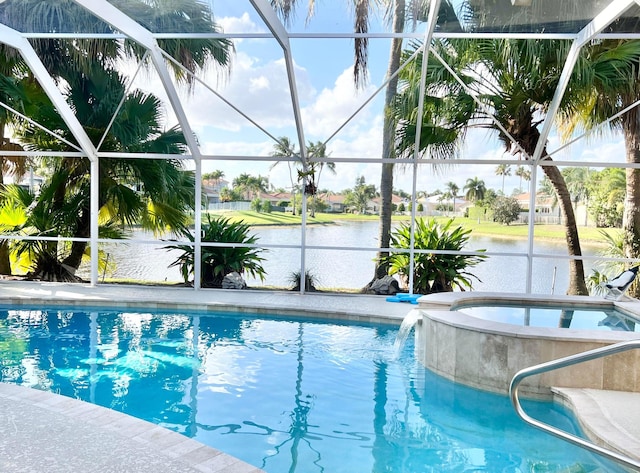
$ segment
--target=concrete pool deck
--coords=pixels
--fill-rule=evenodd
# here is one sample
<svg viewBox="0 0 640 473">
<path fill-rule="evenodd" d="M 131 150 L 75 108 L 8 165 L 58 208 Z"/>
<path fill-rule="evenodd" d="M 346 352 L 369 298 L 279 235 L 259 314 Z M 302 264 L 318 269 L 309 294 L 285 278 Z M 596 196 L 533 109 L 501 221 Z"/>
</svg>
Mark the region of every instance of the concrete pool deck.
<svg viewBox="0 0 640 473">
<path fill-rule="evenodd" d="M 65 472 L 88 471 L 99 473 L 127 471 L 133 473 L 169 472 L 260 473 L 260 469 L 181 435 L 141 420 L 94 405 L 37 390 L 0 383 L 0 471 L 8 473 L 30 471 Z M 305 294 L 261 291 L 194 290 L 190 288 L 170 288 L 106 285 L 95 286 L 55 283 L 41 283 L 0 280 L 0 303 L 28 305 L 34 301 L 55 304 L 102 305 L 180 309 L 189 307 L 207 310 L 235 310 L 251 312 L 323 315 L 338 319 L 378 322 L 385 321 L 398 324 L 415 304 L 386 302 L 383 296 L 345 295 L 314 293 Z M 556 400 L 570 407 L 594 442 L 640 460 L 640 393 L 564 388 L 556 391 Z"/>
</svg>

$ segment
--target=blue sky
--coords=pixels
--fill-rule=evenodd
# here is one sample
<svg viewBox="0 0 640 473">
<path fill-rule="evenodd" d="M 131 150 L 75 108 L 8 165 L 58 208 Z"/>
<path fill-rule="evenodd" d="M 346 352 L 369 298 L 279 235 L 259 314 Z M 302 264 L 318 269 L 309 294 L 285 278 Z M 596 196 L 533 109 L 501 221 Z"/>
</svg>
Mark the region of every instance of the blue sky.
<svg viewBox="0 0 640 473">
<path fill-rule="evenodd" d="M 295 75 L 306 141 L 325 141 L 383 84 L 389 53 L 390 39 L 370 39 L 369 83 L 364 89 L 356 90 L 353 81 L 353 39 L 291 39 L 296 70 Z M 282 50 L 274 39 L 235 39 L 236 52 L 229 76 L 212 70 L 207 75 L 207 81 L 227 100 L 275 137 L 287 136 L 295 141 L 296 135 Z M 231 109 L 212 93 L 201 86 L 196 86 L 192 94 L 184 96 L 185 109 L 205 154 L 226 155 L 266 156 L 273 150 L 274 142 L 269 136 Z M 367 182 L 379 186 L 380 164 L 340 164 L 340 158 L 380 158 L 382 145 L 382 112 L 383 94 L 381 93 L 328 143 L 328 152 L 335 158 L 337 175 L 323 173 L 319 187 L 338 191 L 352 187 L 357 177 L 363 174 Z M 347 1 L 317 1 L 315 17 L 305 26 L 307 1 L 301 0 L 294 24 L 288 30 L 295 32 L 352 32 L 353 26 Z M 428 166 L 421 166 L 418 173 L 417 190 L 433 191 L 444 187 L 444 182 L 453 181 L 462 189 L 467 178 L 476 177 L 483 179 L 488 187 L 499 189 L 503 179 L 495 175 L 495 165 L 446 165 L 434 174 Z M 267 29 L 247 0 L 214 0 L 213 7 L 216 20 L 228 33 L 268 33 Z M 624 162 L 624 149 L 620 137 L 606 137 L 596 141 L 578 143 L 554 159 L 569 160 Z M 242 172 L 267 176 L 276 187 L 291 186 L 287 166 L 281 165 L 271 169 L 269 162 L 234 162 L 228 161 L 205 161 L 203 171 L 224 170 L 226 180 L 231 181 Z M 483 159 L 512 159 L 495 139 L 482 131 L 471 131 L 461 155 L 466 158 Z M 405 172 L 397 169 L 395 187 L 411 192 L 412 176 L 410 169 Z M 506 178 L 505 193 L 519 185 L 519 178 L 514 176 Z M 371 31 L 383 31 L 382 18 L 374 17 Z M 550 137 L 549 150 L 559 146 L 557 135 Z M 150 83 L 147 76 L 138 85 Z"/>
</svg>

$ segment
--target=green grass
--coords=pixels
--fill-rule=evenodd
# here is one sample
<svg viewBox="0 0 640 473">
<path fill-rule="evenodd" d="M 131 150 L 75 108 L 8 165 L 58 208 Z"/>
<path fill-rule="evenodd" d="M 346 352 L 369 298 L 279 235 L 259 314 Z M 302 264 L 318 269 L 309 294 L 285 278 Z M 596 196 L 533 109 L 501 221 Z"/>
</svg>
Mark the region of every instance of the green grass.
<svg viewBox="0 0 640 473">
<path fill-rule="evenodd" d="M 498 236 L 504 238 L 527 238 L 529 230 L 527 224 L 519 224 L 503 225 L 498 223 L 473 219 L 456 217 L 454 222 L 466 228 L 471 229 L 473 234 L 487 236 Z M 300 225 L 302 220 L 300 215 L 293 216 L 289 213 L 276 212 L 268 213 L 260 213 L 253 211 L 228 211 L 224 212 L 211 212 L 216 215 L 223 215 L 234 221 L 241 220 L 248 224 L 257 226 L 266 225 Z M 379 215 L 330 214 L 323 213 L 317 213 L 315 218 L 307 217 L 307 224 L 329 224 L 344 221 L 378 221 Z M 564 226 L 558 225 L 539 225 L 534 226 L 534 237 L 537 239 L 564 240 L 565 236 Z M 604 229 L 578 226 L 580 242 L 601 243 L 605 244 L 601 232 L 604 231 L 610 234 L 621 231 L 617 229 Z M 393 216 L 394 221 L 408 220 L 410 216 Z M 448 220 L 450 217 L 435 217 L 439 220 Z"/>
<path fill-rule="evenodd" d="M 493 222 L 483 221 L 478 222 L 477 220 L 465 218 L 456 218 L 455 221 L 465 228 L 470 228 L 475 235 L 497 236 L 509 238 L 527 238 L 529 230 L 528 225 L 524 224 L 520 224 L 504 225 Z M 565 228 L 561 225 L 548 225 L 536 224 L 534 227 L 534 238 L 539 239 L 552 239 L 565 240 Z M 621 231 L 618 229 L 603 229 L 592 227 L 585 227 L 579 226 L 578 230 L 581 242 L 600 243 L 605 243 L 601 233 L 603 231 L 610 234 Z"/>
<path fill-rule="evenodd" d="M 244 221 L 246 224 L 254 226 L 265 225 L 300 225 L 302 220 L 300 215 L 293 216 L 289 213 L 276 212 L 268 213 L 261 213 L 253 211 L 224 211 L 222 212 L 209 212 L 213 215 L 221 215 L 226 217 L 233 221 Z M 307 224 L 327 224 L 332 223 L 336 220 L 332 214 L 322 214 L 318 213 L 314 219 L 307 215 Z"/>
</svg>

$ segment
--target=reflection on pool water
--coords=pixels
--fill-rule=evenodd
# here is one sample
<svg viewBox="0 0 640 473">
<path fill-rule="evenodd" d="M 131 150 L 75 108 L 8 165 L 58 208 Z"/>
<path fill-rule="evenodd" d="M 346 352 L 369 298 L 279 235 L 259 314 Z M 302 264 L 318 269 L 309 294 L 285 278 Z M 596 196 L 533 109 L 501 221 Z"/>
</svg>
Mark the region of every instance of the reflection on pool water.
<svg viewBox="0 0 640 473">
<path fill-rule="evenodd" d="M 487 472 L 622 471 L 584 451 L 527 426 L 517 418 L 506 397 L 482 392 L 449 382 L 422 368 L 414 359 L 411 341 L 397 359 L 393 347 L 398 328 L 384 325 L 360 325 L 304 319 L 227 314 L 165 313 L 53 308 L 0 308 L 0 380 L 50 391 L 102 405 L 162 425 L 256 465 L 270 473 L 292 472 L 363 473 L 403 473 L 483 471 Z M 561 407 L 548 403 L 530 402 L 524 405 L 530 414 L 561 429 L 576 432 L 574 422 Z"/>
<path fill-rule="evenodd" d="M 612 308 L 606 310 L 581 307 L 561 308 L 557 307 L 498 305 L 487 305 L 485 306 L 457 306 L 456 310 L 481 319 L 521 326 L 566 328 L 615 331 L 640 331 L 638 326 L 640 321 L 635 317 Z"/>
</svg>

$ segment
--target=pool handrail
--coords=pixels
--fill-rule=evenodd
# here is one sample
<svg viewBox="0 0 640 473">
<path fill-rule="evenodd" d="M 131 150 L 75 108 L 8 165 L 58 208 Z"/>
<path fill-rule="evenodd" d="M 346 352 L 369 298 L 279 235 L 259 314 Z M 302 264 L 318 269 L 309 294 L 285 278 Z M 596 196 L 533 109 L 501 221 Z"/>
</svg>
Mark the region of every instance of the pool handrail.
<svg viewBox="0 0 640 473">
<path fill-rule="evenodd" d="M 640 339 L 634 339 L 579 353 L 529 367 L 518 371 L 514 376 L 510 384 L 509 393 L 512 403 L 519 417 L 527 423 L 550 434 L 616 462 L 640 471 L 640 462 L 627 456 L 600 446 L 594 443 L 572 434 L 535 419 L 528 415 L 522 407 L 518 394 L 519 384 L 527 377 L 607 356 L 619 353 L 640 347 Z"/>
</svg>

